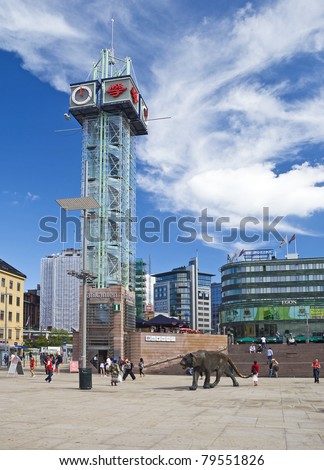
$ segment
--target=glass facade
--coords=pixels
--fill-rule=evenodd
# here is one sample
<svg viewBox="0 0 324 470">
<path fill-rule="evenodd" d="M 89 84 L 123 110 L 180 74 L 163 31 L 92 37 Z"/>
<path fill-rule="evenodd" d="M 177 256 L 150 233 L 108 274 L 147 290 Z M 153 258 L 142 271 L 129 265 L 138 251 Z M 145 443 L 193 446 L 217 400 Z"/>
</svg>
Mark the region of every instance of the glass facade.
<svg viewBox="0 0 324 470">
<path fill-rule="evenodd" d="M 222 300 L 220 321 L 223 326 L 233 327 L 237 337 L 267 335 L 275 335 L 277 331 L 297 334 L 305 334 L 306 327 L 310 329 L 310 334 L 324 330 L 324 258 L 298 259 L 287 259 L 281 260 L 275 259 L 268 260 L 246 261 L 226 264 L 221 268 L 222 280 Z"/>
</svg>

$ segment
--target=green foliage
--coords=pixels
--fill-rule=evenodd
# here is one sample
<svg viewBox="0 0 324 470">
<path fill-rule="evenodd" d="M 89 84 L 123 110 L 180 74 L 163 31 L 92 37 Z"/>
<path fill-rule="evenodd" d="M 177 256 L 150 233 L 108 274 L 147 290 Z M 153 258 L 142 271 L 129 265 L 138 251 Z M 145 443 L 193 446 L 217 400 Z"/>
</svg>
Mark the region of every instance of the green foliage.
<svg viewBox="0 0 324 470">
<path fill-rule="evenodd" d="M 72 342 L 71 335 L 69 332 L 63 329 L 52 329 L 50 336 L 49 334 L 48 345 L 51 346 L 61 346 L 64 344 L 64 340 L 67 344 Z"/>
</svg>

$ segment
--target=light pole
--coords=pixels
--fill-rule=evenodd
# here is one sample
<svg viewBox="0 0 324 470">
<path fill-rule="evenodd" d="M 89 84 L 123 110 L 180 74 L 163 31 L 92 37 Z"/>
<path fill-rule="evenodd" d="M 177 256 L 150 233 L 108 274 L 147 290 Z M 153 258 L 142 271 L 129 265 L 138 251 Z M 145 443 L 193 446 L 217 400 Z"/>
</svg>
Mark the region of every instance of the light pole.
<svg viewBox="0 0 324 470">
<path fill-rule="evenodd" d="M 97 278 L 87 271 L 87 247 L 86 240 L 87 210 L 91 209 L 95 209 L 100 207 L 99 203 L 92 197 L 87 197 L 86 182 L 85 185 L 85 196 L 78 198 L 57 199 L 56 202 L 65 210 L 83 210 L 83 221 L 82 250 L 82 270 L 78 273 L 72 270 L 68 273 L 82 280 L 83 313 L 82 314 L 82 346 L 81 365 L 82 369 L 86 369 L 86 353 L 87 349 L 86 345 L 87 341 L 87 280 Z M 87 181 L 87 170 L 86 175 L 85 181 Z M 80 370 L 80 374 L 85 371 Z M 80 382 L 80 389 L 81 385 L 81 379 Z"/>
<path fill-rule="evenodd" d="M 7 362 L 9 365 L 9 360 L 8 341 L 8 297 L 7 286 L 4 293 L 1 294 L 5 296 L 5 311 L 4 316 L 5 314 L 4 321 L 4 327 L 5 333 L 4 331 L 5 337 L 5 352 L 4 352 L 8 362 Z"/>
<path fill-rule="evenodd" d="M 309 343 L 310 334 L 309 331 L 309 323 L 308 312 L 305 313 L 306 319 L 306 343 Z"/>
</svg>

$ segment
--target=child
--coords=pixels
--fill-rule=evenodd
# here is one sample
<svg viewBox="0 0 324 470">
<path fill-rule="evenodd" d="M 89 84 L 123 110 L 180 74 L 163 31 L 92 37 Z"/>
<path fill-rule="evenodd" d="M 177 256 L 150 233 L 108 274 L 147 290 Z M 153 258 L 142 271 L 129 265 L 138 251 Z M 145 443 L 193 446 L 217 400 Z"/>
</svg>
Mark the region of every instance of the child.
<svg viewBox="0 0 324 470">
<path fill-rule="evenodd" d="M 144 371 L 144 362 L 143 358 L 140 358 L 139 364 L 138 365 L 139 369 L 140 377 L 144 377 L 145 376 Z"/>
</svg>

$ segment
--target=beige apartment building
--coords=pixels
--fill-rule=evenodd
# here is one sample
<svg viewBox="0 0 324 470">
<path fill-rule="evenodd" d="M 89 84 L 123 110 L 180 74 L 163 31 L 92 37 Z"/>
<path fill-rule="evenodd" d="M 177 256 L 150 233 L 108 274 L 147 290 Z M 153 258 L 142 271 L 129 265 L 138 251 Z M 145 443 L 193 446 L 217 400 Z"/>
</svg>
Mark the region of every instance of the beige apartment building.
<svg viewBox="0 0 324 470">
<path fill-rule="evenodd" d="M 4 354 L 12 348 L 22 345 L 23 341 L 23 318 L 24 284 L 26 277 L 25 275 L 1 259 L 0 260 L 0 359 L 2 364 Z"/>
</svg>

